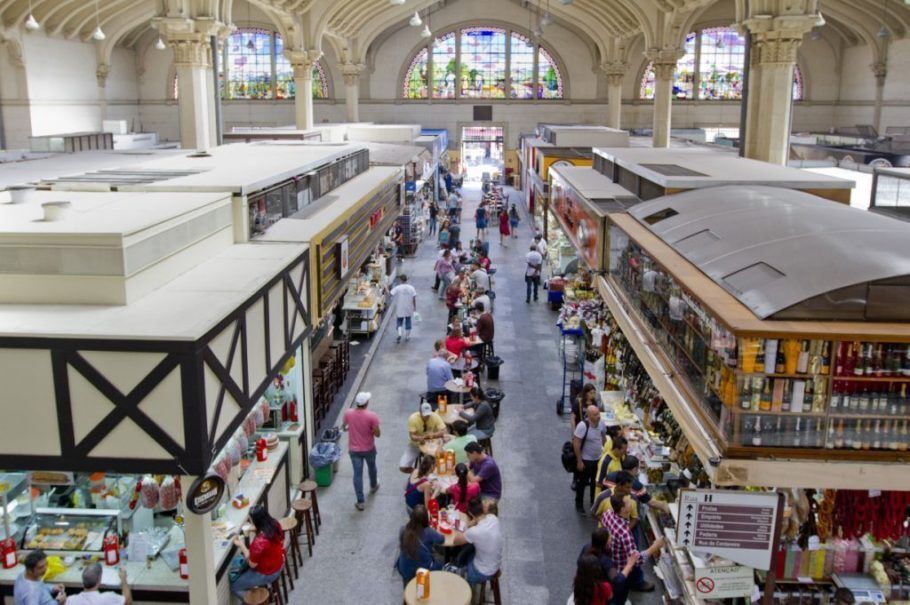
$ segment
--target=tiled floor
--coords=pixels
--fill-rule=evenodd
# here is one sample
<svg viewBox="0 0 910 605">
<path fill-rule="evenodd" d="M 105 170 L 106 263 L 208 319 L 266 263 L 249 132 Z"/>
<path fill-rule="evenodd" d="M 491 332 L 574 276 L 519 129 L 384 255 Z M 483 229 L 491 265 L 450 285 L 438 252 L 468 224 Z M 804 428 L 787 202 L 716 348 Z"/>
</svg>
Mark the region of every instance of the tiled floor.
<svg viewBox="0 0 910 605">
<path fill-rule="evenodd" d="M 590 534 L 592 521 L 575 514 L 569 476 L 558 461 L 562 443 L 570 437 L 568 420 L 555 415 L 555 403 L 560 393 L 561 367 L 557 355 L 556 314 L 543 302 L 547 292 L 541 291 L 541 303 L 524 303 L 524 256 L 532 239 L 527 219 L 519 227 L 519 239 L 510 239 L 507 247 L 500 247 L 497 233 L 491 233 L 491 257 L 498 270 L 495 276 L 496 353 L 505 360 L 498 382 L 488 384 L 504 391 L 505 397 L 493 442 L 495 456 L 503 473 L 504 495 L 499 507 L 505 542 L 502 583 L 504 603 L 518 605 L 564 605 L 569 594 L 578 551 Z M 320 490 L 319 499 L 324 522 L 311 559 L 306 560 L 291 604 L 401 604 L 401 580 L 393 569 L 399 528 L 407 519 L 402 495 L 406 478 L 396 469 L 407 438 L 406 417 L 418 407 L 418 393 L 426 389 L 424 368 L 436 339 L 444 336 L 446 309 L 431 290 L 436 249 L 430 242 L 422 244 L 415 259 L 406 259 L 401 270 L 409 275 L 418 292 L 418 309 L 424 321 L 416 325 L 410 342 L 395 343 L 394 325 L 383 335 L 360 390 L 372 392 L 372 408 L 382 420 L 382 436 L 378 441 L 379 493 L 369 497 L 365 512 L 355 511 L 350 460 L 345 456 L 332 486 Z M 473 213 L 480 191 L 466 187 L 462 240 L 474 238 Z M 656 595 L 636 595 L 637 603 L 658 602 Z"/>
</svg>

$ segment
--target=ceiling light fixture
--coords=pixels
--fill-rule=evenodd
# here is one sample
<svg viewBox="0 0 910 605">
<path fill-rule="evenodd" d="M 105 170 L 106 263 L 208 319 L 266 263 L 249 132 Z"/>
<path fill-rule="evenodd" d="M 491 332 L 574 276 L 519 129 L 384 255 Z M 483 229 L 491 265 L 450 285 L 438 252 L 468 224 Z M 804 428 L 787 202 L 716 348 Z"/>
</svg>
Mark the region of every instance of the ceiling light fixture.
<svg viewBox="0 0 910 605">
<path fill-rule="evenodd" d="M 889 37 L 889 32 L 885 24 L 886 18 L 886 0 L 882 0 L 882 18 L 881 20 L 882 24 L 879 30 L 876 34 L 878 38 L 883 39 Z"/>
<path fill-rule="evenodd" d="M 409 21 L 409 24 L 414 27 L 418 27 L 423 24 L 423 22 L 419 15 L 417 11 L 415 11 L 415 12 Z"/>
<path fill-rule="evenodd" d="M 544 27 L 549 26 L 552 22 L 552 16 L 548 10 L 542 16 L 540 21 L 540 25 Z"/>
<path fill-rule="evenodd" d="M 421 35 L 424 38 L 429 38 L 432 36 L 432 32 L 429 27 L 428 25 L 424 25 L 424 29 L 422 30 Z"/>
<path fill-rule="evenodd" d="M 399 6 L 405 4 L 406 0 L 390 0 L 390 4 L 394 6 Z"/>
<path fill-rule="evenodd" d="M 27 19 L 25 23 L 25 28 L 30 31 L 34 31 L 39 30 L 41 26 L 35 18 L 33 14 L 32 6 L 32 2 L 33 1 L 29 0 L 29 14 Z"/>
<path fill-rule="evenodd" d="M 96 18 L 96 27 L 92 35 L 92 38 L 97 41 L 102 41 L 106 39 L 106 36 L 102 29 L 100 25 L 100 18 L 99 13 L 98 0 L 95 0 Z"/>
<path fill-rule="evenodd" d="M 567 6 L 572 4 L 574 0 L 560 0 L 560 3 L 563 5 Z"/>
<path fill-rule="evenodd" d="M 161 37 L 159 36 L 155 45 L 156 50 L 165 50 L 166 46 Z"/>
</svg>

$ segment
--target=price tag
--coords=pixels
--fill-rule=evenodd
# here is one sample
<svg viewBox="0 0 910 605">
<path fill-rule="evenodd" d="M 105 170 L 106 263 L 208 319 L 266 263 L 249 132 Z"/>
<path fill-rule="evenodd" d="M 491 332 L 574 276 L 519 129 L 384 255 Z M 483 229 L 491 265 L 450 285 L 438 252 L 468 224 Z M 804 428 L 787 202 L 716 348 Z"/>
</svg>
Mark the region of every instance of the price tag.
<svg viewBox="0 0 910 605">
<path fill-rule="evenodd" d="M 880 497 L 882 492 L 879 490 L 869 490 L 868 494 L 870 498 L 873 498 Z"/>
</svg>

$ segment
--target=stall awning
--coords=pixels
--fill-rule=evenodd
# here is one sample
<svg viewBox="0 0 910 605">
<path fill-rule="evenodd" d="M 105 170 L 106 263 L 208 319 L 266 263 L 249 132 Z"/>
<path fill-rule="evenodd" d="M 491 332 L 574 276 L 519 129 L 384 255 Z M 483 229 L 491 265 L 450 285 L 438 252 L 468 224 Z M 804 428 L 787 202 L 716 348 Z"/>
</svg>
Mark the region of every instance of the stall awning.
<svg viewBox="0 0 910 605">
<path fill-rule="evenodd" d="M 826 319 L 900 321 L 910 319 L 906 301 L 910 299 L 910 224 L 845 206 L 797 191 L 772 187 L 725 187 L 698 190 L 663 197 L 635 206 L 630 214 L 762 319 Z"/>
</svg>

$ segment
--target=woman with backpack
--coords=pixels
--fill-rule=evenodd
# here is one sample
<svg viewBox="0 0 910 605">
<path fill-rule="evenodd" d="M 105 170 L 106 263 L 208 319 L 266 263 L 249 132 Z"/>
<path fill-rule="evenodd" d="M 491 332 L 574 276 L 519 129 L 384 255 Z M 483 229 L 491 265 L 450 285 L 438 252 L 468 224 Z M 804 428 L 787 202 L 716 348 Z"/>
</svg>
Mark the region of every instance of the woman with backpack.
<svg viewBox="0 0 910 605">
<path fill-rule="evenodd" d="M 400 551 L 396 566 L 405 587 L 415 576 L 418 568 L 424 568 L 430 570 L 439 570 L 441 566 L 434 556 L 433 551 L 434 546 L 444 543 L 445 539 L 440 533 L 429 527 L 429 517 L 427 509 L 424 505 L 418 504 L 411 511 L 408 523 L 400 529 L 399 542 Z"/>
</svg>

